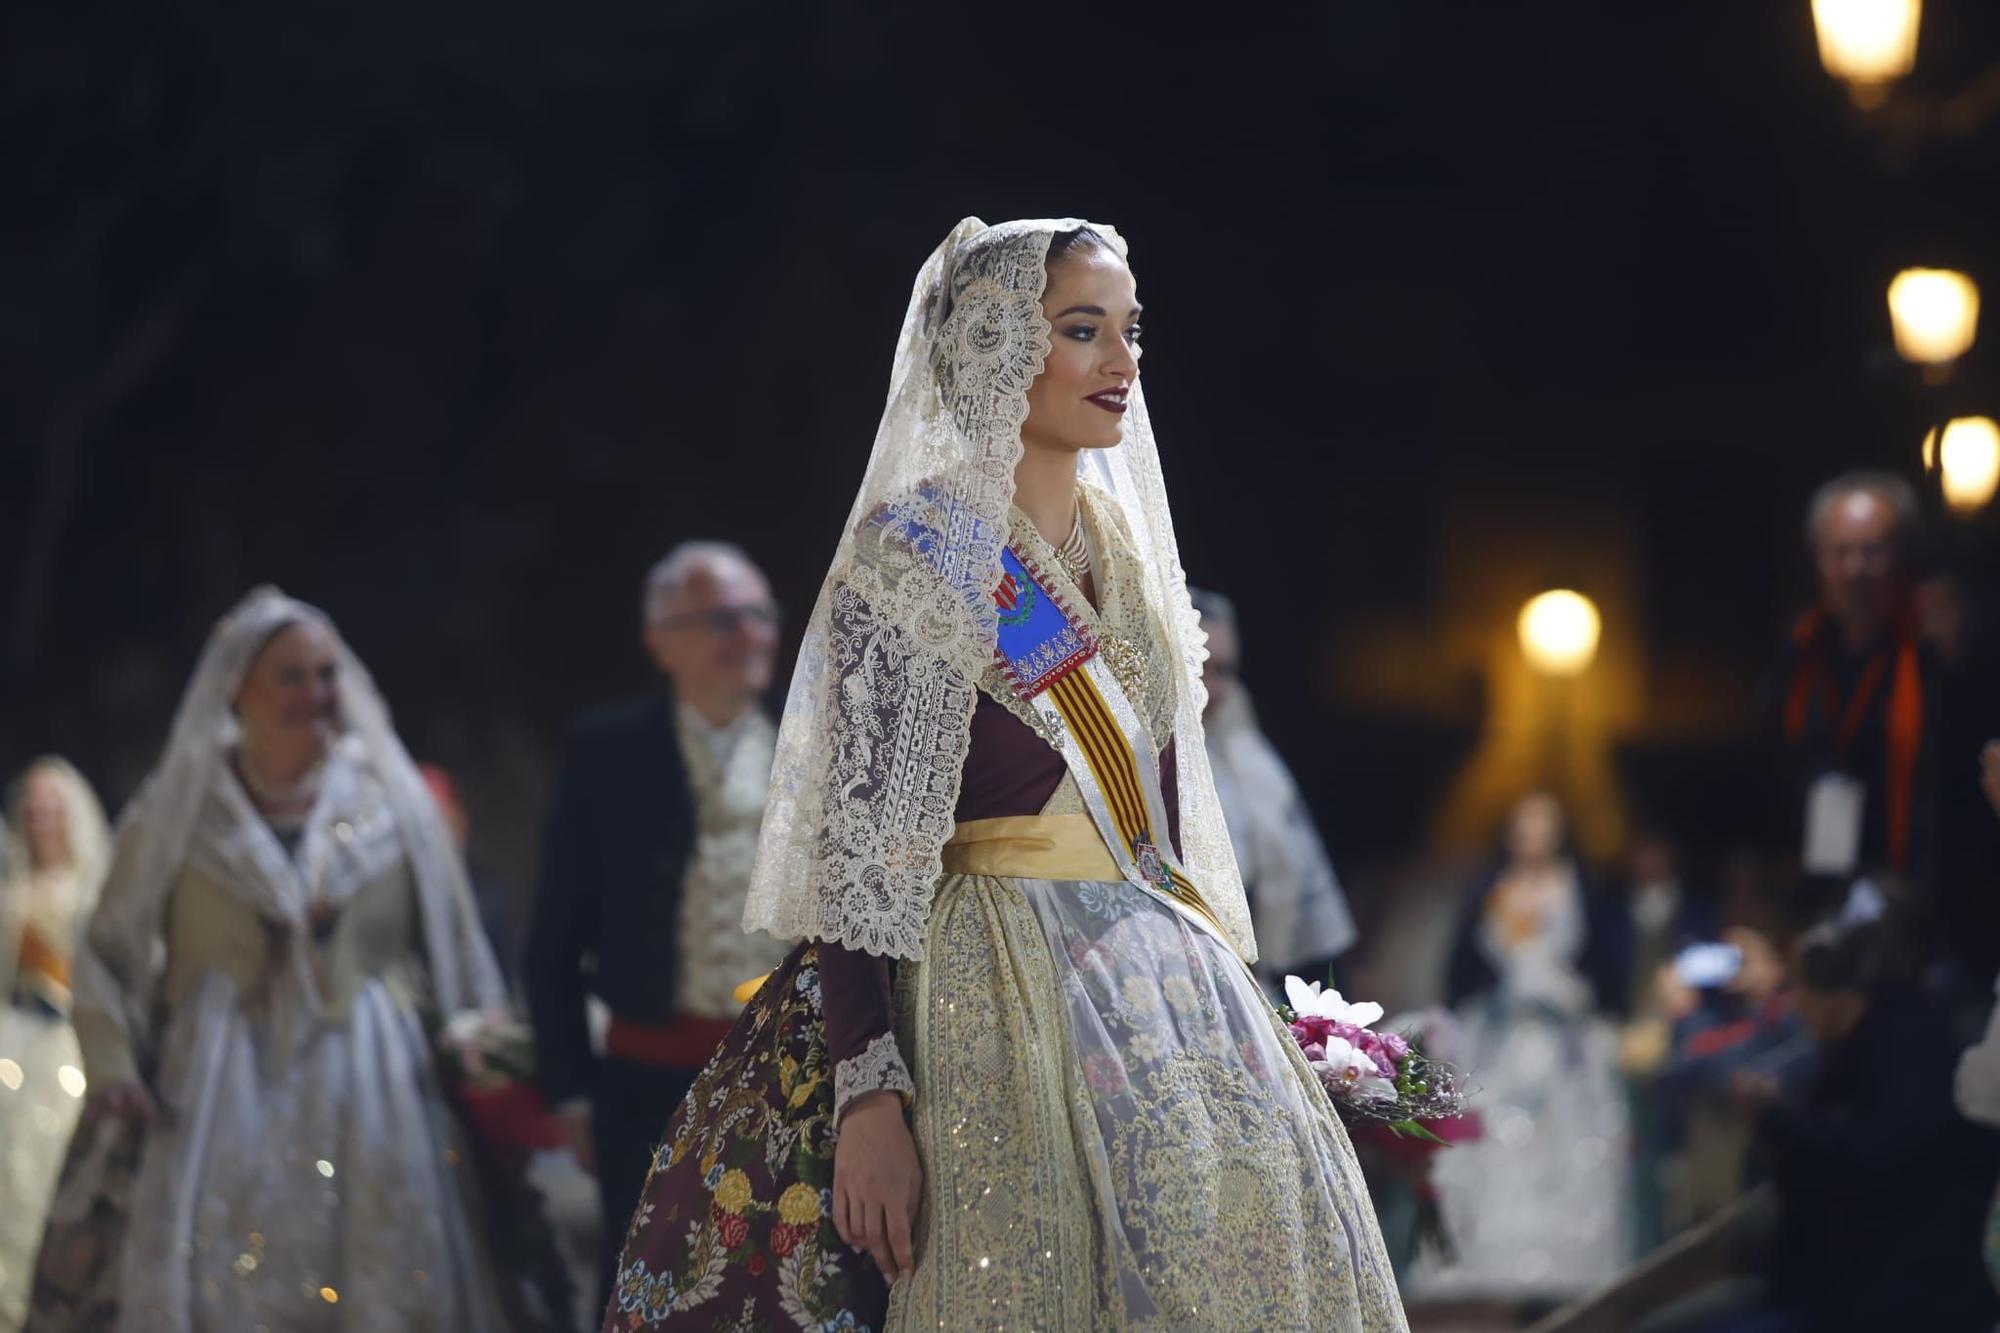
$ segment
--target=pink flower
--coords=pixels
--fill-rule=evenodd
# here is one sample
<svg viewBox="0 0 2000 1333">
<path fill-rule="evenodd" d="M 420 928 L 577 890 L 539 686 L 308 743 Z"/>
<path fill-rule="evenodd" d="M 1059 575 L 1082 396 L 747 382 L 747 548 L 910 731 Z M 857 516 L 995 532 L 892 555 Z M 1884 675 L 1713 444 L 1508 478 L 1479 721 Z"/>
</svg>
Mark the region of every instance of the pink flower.
<svg viewBox="0 0 2000 1333">
<path fill-rule="evenodd" d="M 1333 1096 L 1350 1100 L 1393 1099 L 1396 1094 L 1392 1078 L 1382 1076 L 1376 1063 L 1367 1053 L 1337 1036 L 1326 1041 L 1323 1060 L 1313 1062 L 1313 1066 Z"/>
<path fill-rule="evenodd" d="M 1091 1088 L 1102 1093 L 1117 1093 L 1125 1091 L 1128 1086 L 1122 1064 L 1113 1056 L 1101 1052 L 1088 1055 L 1083 1062 L 1085 1078 Z"/>
</svg>

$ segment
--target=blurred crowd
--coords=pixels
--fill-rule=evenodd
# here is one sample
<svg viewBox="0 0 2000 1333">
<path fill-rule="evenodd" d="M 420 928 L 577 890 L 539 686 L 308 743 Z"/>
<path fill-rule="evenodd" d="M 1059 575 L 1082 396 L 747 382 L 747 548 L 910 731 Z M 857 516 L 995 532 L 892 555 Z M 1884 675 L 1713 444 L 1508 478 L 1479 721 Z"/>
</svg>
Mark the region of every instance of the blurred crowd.
<svg viewBox="0 0 2000 1333">
<path fill-rule="evenodd" d="M 1531 1318 L 1615 1285 L 1643 1257 L 1717 1222 L 1715 1271 L 1620 1308 L 1646 1331 L 1872 1329 L 1915 1317 L 1922 1328 L 1991 1329 L 2000 1272 L 1998 1030 L 1990 1032 L 2000 940 L 1993 909 L 2000 880 L 2000 758 L 1985 629 L 1925 544 L 1921 503 L 1901 477 L 1858 472 L 1832 479 L 1813 496 L 1803 528 L 1818 587 L 1765 680 L 1765 807 L 1754 814 L 1759 837 L 1726 843 L 1642 818 L 1617 865 L 1587 866 L 1569 845 L 1561 803 L 1550 793 L 1525 794 L 1508 819 L 1493 866 L 1464 896 L 1436 1022 L 1472 1081 L 1476 1123 L 1450 1152 L 1417 1154 L 1405 1178 L 1434 1202 L 1435 1227 L 1401 1227 L 1410 1298 L 1489 1301 Z"/>
<path fill-rule="evenodd" d="M 9 789 L 0 906 L 0 1328 L 80 1326 L 138 1302 L 316 1328 L 344 1295 L 418 1282 L 519 1329 L 592 1328 L 664 1122 L 784 945 L 738 930 L 772 759 L 771 691 L 781 615 L 752 556 L 725 543 L 691 542 L 671 551 L 645 579 L 637 635 L 659 678 L 646 696 L 586 713 L 571 728 L 530 912 L 521 920 L 465 852 L 476 843 L 453 775 L 409 761 L 329 620 L 275 594 L 256 594 L 219 626 L 159 769 L 110 834 L 89 782 L 59 757 L 34 760 Z M 1718 848 L 1699 831 L 1642 819 L 1618 865 L 1587 866 L 1573 849 L 1557 794 L 1523 792 L 1484 871 L 1463 893 L 1437 1007 L 1395 1020 L 1466 1075 L 1472 1111 L 1435 1131 L 1450 1147 L 1361 1135 L 1378 1209 L 1412 1301 L 1485 1301 L 1535 1315 L 1613 1282 L 1643 1256 L 1733 1210 L 1742 1215 L 1726 1274 L 1652 1311 L 1650 1330 L 1874 1327 L 1920 1310 L 1939 1328 L 1992 1327 L 2000 1262 L 2000 1015 L 2000 715 L 1982 623 L 1925 547 L 1919 498 L 1899 477 L 1852 473 L 1823 486 L 1804 517 L 1818 588 L 1766 684 L 1769 766 L 1760 839 Z M 1207 744 L 1275 997 L 1286 974 L 1343 982 L 1369 956 L 1312 813 L 1260 723 L 1240 674 L 1246 633 L 1226 596 L 1197 593 L 1209 642 Z M 188 1125 L 211 1116 L 242 1149 L 286 1143 L 313 1167 L 311 1206 L 347 1218 L 378 1180 L 410 1170 L 396 1107 L 428 1120 L 450 1165 L 472 1170 L 462 1231 L 411 1239 L 424 1260 L 306 1242 L 281 1261 L 268 1184 L 237 1175 Z M 343 1115 L 375 1129 L 320 1143 L 313 1103 L 329 1043 L 350 1039 L 390 1087 L 372 1107 L 367 1075 L 342 1076 Z M 264 1025 L 245 1037 L 213 1018 L 210 972 Z M 151 1212 L 167 1162 L 200 1202 L 170 1224 Z M 194 1255 L 184 1281 L 141 1276 L 152 1255 Z M 388 1031 L 423 1034 L 396 1056 L 362 1011 L 379 1002 Z"/>
</svg>

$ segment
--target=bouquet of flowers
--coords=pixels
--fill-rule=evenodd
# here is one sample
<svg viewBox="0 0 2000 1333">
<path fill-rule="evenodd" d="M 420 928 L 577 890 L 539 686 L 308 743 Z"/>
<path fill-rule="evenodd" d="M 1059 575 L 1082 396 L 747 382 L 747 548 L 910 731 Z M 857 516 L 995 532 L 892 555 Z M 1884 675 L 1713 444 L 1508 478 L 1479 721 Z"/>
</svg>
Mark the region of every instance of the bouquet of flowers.
<svg viewBox="0 0 2000 1333">
<path fill-rule="evenodd" d="M 534 1048 L 532 1034 L 525 1024 L 503 1012 L 472 1010 L 453 1015 L 436 1027 L 432 1038 L 444 1083 L 479 1140 L 498 1151 L 529 1151 L 557 1146 L 564 1138 L 560 1127 L 548 1110 L 534 1082 Z"/>
<path fill-rule="evenodd" d="M 1378 1003 L 1346 1001 L 1339 992 L 1289 975 L 1284 979 L 1287 1002 L 1277 1008 L 1338 1110 L 1350 1121 L 1379 1122 L 1392 1132 L 1438 1143 L 1445 1142 L 1429 1123 L 1457 1118 L 1465 1111 L 1465 1100 L 1452 1067 L 1429 1059 L 1407 1036 L 1371 1030 L 1385 1012 Z"/>
</svg>

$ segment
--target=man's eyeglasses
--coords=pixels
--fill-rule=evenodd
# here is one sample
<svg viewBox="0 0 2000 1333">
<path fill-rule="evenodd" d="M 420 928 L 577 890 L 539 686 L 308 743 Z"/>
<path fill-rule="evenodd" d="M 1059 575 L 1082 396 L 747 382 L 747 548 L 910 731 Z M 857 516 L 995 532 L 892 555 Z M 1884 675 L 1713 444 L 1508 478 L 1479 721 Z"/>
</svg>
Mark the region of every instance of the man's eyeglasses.
<svg viewBox="0 0 2000 1333">
<path fill-rule="evenodd" d="M 668 615 L 657 622 L 660 627 L 669 630 L 694 628 L 719 637 L 735 634 L 747 627 L 775 627 L 781 619 L 780 607 L 774 602 L 747 605 Z"/>
</svg>

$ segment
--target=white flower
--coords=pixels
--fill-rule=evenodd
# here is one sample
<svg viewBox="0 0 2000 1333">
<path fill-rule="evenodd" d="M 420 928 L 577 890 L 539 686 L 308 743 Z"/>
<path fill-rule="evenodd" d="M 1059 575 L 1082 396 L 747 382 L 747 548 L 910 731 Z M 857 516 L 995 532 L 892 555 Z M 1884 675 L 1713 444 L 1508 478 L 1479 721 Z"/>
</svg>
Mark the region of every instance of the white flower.
<svg viewBox="0 0 2000 1333">
<path fill-rule="evenodd" d="M 1322 991 L 1320 982 L 1307 983 L 1295 976 L 1288 975 L 1285 979 L 1285 990 L 1288 1002 L 1299 1018 L 1316 1017 L 1365 1029 L 1380 1020 L 1384 1013 L 1383 1006 L 1373 1002 L 1348 1003 L 1337 990 Z"/>
<path fill-rule="evenodd" d="M 1335 1090 L 1353 1100 L 1393 1099 L 1397 1095 L 1394 1084 L 1380 1075 L 1372 1059 L 1357 1047 L 1337 1036 L 1329 1036 L 1324 1043 L 1324 1057 L 1319 1061 L 1313 1062 L 1315 1069 L 1329 1085 L 1330 1090 Z"/>
</svg>

